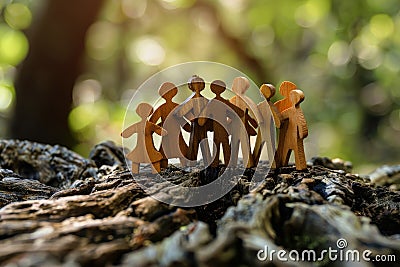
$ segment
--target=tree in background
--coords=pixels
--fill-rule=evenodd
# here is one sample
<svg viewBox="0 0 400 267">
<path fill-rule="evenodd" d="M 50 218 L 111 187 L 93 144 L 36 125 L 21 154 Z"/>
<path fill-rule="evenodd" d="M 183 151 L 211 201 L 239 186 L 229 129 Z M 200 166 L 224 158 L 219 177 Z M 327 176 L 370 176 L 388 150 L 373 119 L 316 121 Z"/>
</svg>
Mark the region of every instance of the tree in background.
<svg viewBox="0 0 400 267">
<path fill-rule="evenodd" d="M 10 131 L 13 138 L 26 139 L 45 143 L 56 144 L 73 145 L 73 138 L 68 123 L 68 116 L 72 106 L 72 92 L 76 79 L 82 72 L 82 66 L 85 49 L 85 35 L 89 27 L 96 19 L 102 4 L 103 0 L 73 0 L 69 1 L 61 0 L 49 0 L 44 3 L 43 9 L 36 17 L 28 33 L 30 49 L 25 61 L 20 65 L 15 82 L 16 96 L 15 109 L 11 123 Z"/>
</svg>

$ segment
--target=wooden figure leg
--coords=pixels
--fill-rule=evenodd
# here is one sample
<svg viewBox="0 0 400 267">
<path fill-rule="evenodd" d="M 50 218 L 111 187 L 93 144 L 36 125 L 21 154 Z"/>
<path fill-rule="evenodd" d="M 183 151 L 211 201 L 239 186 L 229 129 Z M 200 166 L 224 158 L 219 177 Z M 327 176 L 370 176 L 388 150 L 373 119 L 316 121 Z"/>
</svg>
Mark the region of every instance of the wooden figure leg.
<svg viewBox="0 0 400 267">
<path fill-rule="evenodd" d="M 188 148 L 183 138 L 182 134 L 180 134 L 179 137 L 179 143 L 180 153 L 185 156 L 187 157 L 188 149 Z M 188 164 L 188 162 L 186 158 L 182 157 L 183 158 L 179 158 L 181 165 L 183 168 L 187 166 Z"/>
<path fill-rule="evenodd" d="M 197 160 L 197 156 L 199 143 L 197 136 L 197 129 L 192 126 L 192 130 L 190 135 L 190 139 L 189 146 L 187 152 L 187 157 L 188 159 L 193 161 Z"/>
<path fill-rule="evenodd" d="M 231 150 L 230 150 L 231 148 L 229 144 L 228 134 L 227 136 L 226 134 L 226 142 L 222 142 L 222 147 L 224 155 L 224 162 L 225 166 L 228 166 L 229 164 L 231 154 Z"/>
<path fill-rule="evenodd" d="M 201 148 L 202 156 L 204 163 L 205 167 L 206 166 L 211 163 L 211 154 L 209 145 L 208 141 L 207 132 L 205 127 L 202 127 L 200 136 L 201 136 L 200 140 L 200 144 Z M 197 158 L 197 155 L 196 156 Z M 217 157 L 218 159 L 218 156 Z"/>
<path fill-rule="evenodd" d="M 221 142 L 216 140 L 215 143 L 216 152 L 214 153 L 213 151 L 213 154 L 215 154 L 215 157 L 212 162 L 211 166 L 216 168 L 217 167 L 219 166 L 219 160 L 220 150 Z"/>
<path fill-rule="evenodd" d="M 233 168 L 236 168 L 237 166 L 238 159 L 239 147 L 240 141 L 238 139 L 234 138 L 232 138 L 231 145 L 231 154 L 230 163 Z"/>
<path fill-rule="evenodd" d="M 276 163 L 274 157 L 274 152 L 275 148 L 273 143 L 271 144 L 267 144 L 268 159 L 270 164 L 271 164 L 271 168 L 276 168 Z"/>
<path fill-rule="evenodd" d="M 257 166 L 258 165 L 262 150 L 263 146 L 265 142 L 261 139 L 263 139 L 260 130 L 258 130 L 257 137 L 255 145 L 253 152 L 253 157 L 255 166 Z"/>
<path fill-rule="evenodd" d="M 271 165 L 271 168 L 276 168 L 275 154 L 274 154 L 276 151 L 276 142 L 275 138 L 276 130 L 275 126 L 272 123 L 270 126 L 270 139 L 268 139 L 272 142 L 269 144 L 267 144 L 268 154 L 268 159 Z"/>
<path fill-rule="evenodd" d="M 131 170 L 133 174 L 138 174 L 139 172 L 139 163 L 136 163 L 132 162 L 132 170 Z"/>
<path fill-rule="evenodd" d="M 152 171 L 153 174 L 156 174 L 161 172 L 161 161 L 159 161 L 151 163 Z"/>
<path fill-rule="evenodd" d="M 279 130 L 279 135 L 278 146 L 274 159 L 275 159 L 276 167 L 277 168 L 284 166 L 284 151 L 285 143 L 287 128 L 287 120 L 286 120 L 281 123 L 281 127 Z"/>
<path fill-rule="evenodd" d="M 163 169 L 167 169 L 168 165 L 168 160 L 166 159 L 162 159 L 160 162 L 160 168 Z"/>
<path fill-rule="evenodd" d="M 160 165 L 161 169 L 166 169 L 168 166 L 168 160 L 164 152 L 163 145 L 161 145 L 159 152 L 162 154 L 163 158 L 162 160 L 161 158 Z"/>
<path fill-rule="evenodd" d="M 244 166 L 247 168 L 251 168 L 255 166 L 254 163 L 253 155 L 251 154 L 250 141 L 249 139 L 245 138 L 246 139 L 241 141 L 242 155 L 243 153 Z"/>
<path fill-rule="evenodd" d="M 298 140 L 297 146 L 294 151 L 295 155 L 295 159 L 296 169 L 299 170 L 304 170 L 307 168 L 307 164 L 305 158 L 303 142 L 302 140 Z"/>
<path fill-rule="evenodd" d="M 289 161 L 292 150 L 288 148 L 284 148 L 283 153 L 284 156 L 282 160 L 282 166 L 288 166 Z"/>
</svg>

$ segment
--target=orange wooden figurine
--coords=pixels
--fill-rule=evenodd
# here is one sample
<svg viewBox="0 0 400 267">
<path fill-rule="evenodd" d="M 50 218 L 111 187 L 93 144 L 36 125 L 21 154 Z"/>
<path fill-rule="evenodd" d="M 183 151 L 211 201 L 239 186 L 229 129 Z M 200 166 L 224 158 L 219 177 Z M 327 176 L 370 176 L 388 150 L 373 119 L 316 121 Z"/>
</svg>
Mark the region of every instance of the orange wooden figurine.
<svg viewBox="0 0 400 267">
<path fill-rule="evenodd" d="M 304 152 L 303 139 L 307 137 L 308 133 L 308 130 L 305 118 L 301 108 L 300 109 L 300 104 L 304 99 L 304 93 L 300 90 L 292 90 L 289 95 L 292 106 L 282 112 L 282 117 L 284 120 L 287 119 L 287 130 L 282 151 L 282 155 L 280 155 L 281 161 L 282 166 L 287 166 L 289 160 L 290 154 L 292 150 L 294 151 L 296 168 L 298 170 L 303 170 L 307 168 L 305 156 Z"/>
<path fill-rule="evenodd" d="M 201 91 L 205 89 L 205 83 L 203 79 L 196 75 L 193 75 L 189 80 L 188 85 L 189 89 L 194 92 L 193 96 L 187 99 L 184 103 L 179 106 L 175 115 L 179 117 L 185 116 L 188 120 L 191 120 L 191 128 L 189 145 L 187 153 L 187 158 L 192 161 L 192 166 L 197 159 L 198 149 L 200 145 L 201 147 L 202 155 L 205 167 L 211 162 L 211 155 L 207 135 L 207 131 L 208 129 L 207 124 L 202 126 L 198 123 L 199 116 L 208 103 L 208 101 L 205 97 L 201 95 Z"/>
<path fill-rule="evenodd" d="M 227 167 L 229 165 L 231 153 L 231 148 L 229 143 L 228 122 L 228 118 L 232 120 L 240 120 L 244 113 L 242 110 L 222 97 L 221 95 L 226 89 L 226 85 L 223 81 L 219 80 L 214 80 L 210 86 L 211 90 L 216 96 L 211 100 L 203 111 L 199 120 L 199 124 L 203 126 L 206 121 L 205 117 L 212 119 L 214 136 L 214 143 L 216 147 L 216 151 L 213 151 L 214 159 L 211 165 L 213 167 L 218 167 L 219 163 L 220 146 L 222 146 L 224 158 L 224 163 Z M 234 131 L 245 131 L 244 126 L 240 129 L 231 129 Z"/>
<path fill-rule="evenodd" d="M 287 81 L 285 81 L 281 83 L 279 90 L 280 93 L 284 98 L 274 103 L 274 105 L 280 114 L 286 110 L 287 109 L 291 107 L 291 103 L 289 95 L 291 91 L 297 89 L 297 87 L 294 83 Z M 284 166 L 283 163 L 283 148 L 285 144 L 286 137 L 285 136 L 287 132 L 288 122 L 288 121 L 282 119 L 280 125 L 278 143 L 278 147 L 275 155 L 275 159 L 276 167 L 280 167 Z"/>
<path fill-rule="evenodd" d="M 183 138 L 181 131 L 181 126 L 186 124 L 186 122 L 183 118 L 179 118 L 173 115 L 179 104 L 172 101 L 173 97 L 178 93 L 178 89 L 173 83 L 169 82 L 164 82 L 160 87 L 158 91 L 160 96 L 165 100 L 165 103 L 158 107 L 151 116 L 149 121 L 153 123 L 157 123 L 160 119 L 158 125 L 164 128 L 169 134 L 163 137 L 161 143 L 160 150 L 159 150 L 163 157 L 161 161 L 161 169 L 167 168 L 168 164 L 168 159 L 173 158 L 179 158 L 181 163 L 182 167 L 185 167 L 187 163 L 186 158 L 188 147 Z"/>
<path fill-rule="evenodd" d="M 274 153 L 276 145 L 275 142 L 276 131 L 275 127 L 280 128 L 281 119 L 281 115 L 278 110 L 276 106 L 271 102 L 271 98 L 275 95 L 276 90 L 274 86 L 270 84 L 264 84 L 260 87 L 260 91 L 265 98 L 266 99 L 258 104 L 258 109 L 261 116 L 259 123 L 259 127 L 256 142 L 254 149 L 253 156 L 255 161 L 255 165 L 258 165 L 263 146 L 266 144 L 267 148 L 268 159 L 272 165 L 270 166 L 274 167 Z"/>
<path fill-rule="evenodd" d="M 132 173 L 139 173 L 139 167 L 140 163 L 151 163 L 152 167 L 153 173 L 157 173 L 161 171 L 160 166 L 161 168 L 160 162 L 163 158 L 163 155 L 155 149 L 152 137 L 153 132 L 163 136 L 168 133 L 161 127 L 151 122 L 147 121 L 147 117 L 149 117 L 153 111 L 152 106 L 146 103 L 140 103 L 136 109 L 136 113 L 141 117 L 141 121 L 130 126 L 121 133 L 121 137 L 127 138 L 136 133 L 137 133 L 137 143 L 135 148 L 125 156 L 132 161 Z"/>
<path fill-rule="evenodd" d="M 240 108 L 244 113 L 242 120 L 238 122 L 233 120 L 231 124 L 232 131 L 231 144 L 231 151 L 232 155 L 231 157 L 233 166 L 237 166 L 238 153 L 240 144 L 242 150 L 244 165 L 248 168 L 254 167 L 255 163 L 251 152 L 250 141 L 250 135 L 256 135 L 256 131 L 249 126 L 249 122 L 252 123 L 254 128 L 256 128 L 257 124 L 254 119 L 259 120 L 259 116 L 257 106 L 249 97 L 245 96 L 246 92 L 250 86 L 250 83 L 248 79 L 244 77 L 236 77 L 233 81 L 232 90 L 236 95 L 230 99 L 230 102 Z M 240 125 L 245 125 L 246 131 L 238 131 L 235 129 L 240 129 Z"/>
</svg>

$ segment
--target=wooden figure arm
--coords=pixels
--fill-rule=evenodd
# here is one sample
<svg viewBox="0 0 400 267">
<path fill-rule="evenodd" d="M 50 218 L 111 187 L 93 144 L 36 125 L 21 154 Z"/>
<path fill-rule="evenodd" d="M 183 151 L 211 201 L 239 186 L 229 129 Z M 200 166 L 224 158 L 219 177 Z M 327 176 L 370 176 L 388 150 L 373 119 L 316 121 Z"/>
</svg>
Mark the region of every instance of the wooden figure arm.
<svg viewBox="0 0 400 267">
<path fill-rule="evenodd" d="M 164 136 L 168 134 L 168 132 L 163 128 L 162 127 L 155 124 L 151 123 L 151 130 L 161 136 Z"/>
<path fill-rule="evenodd" d="M 195 119 L 195 117 L 192 111 L 188 111 L 190 112 L 186 113 L 185 117 L 190 121 L 193 121 L 191 120 Z"/>
<path fill-rule="evenodd" d="M 182 127 L 186 132 L 191 132 L 191 127 L 190 123 L 186 122 Z"/>
<path fill-rule="evenodd" d="M 281 124 L 281 122 L 283 119 L 282 115 L 276 107 L 277 106 L 273 105 L 270 101 L 269 103 L 270 107 L 273 117 L 273 119 L 277 128 L 280 128 Z"/>
<path fill-rule="evenodd" d="M 265 101 L 261 102 L 257 105 L 257 107 L 260 112 L 263 110 L 264 110 Z M 259 125 L 261 125 L 265 123 L 264 121 L 264 117 L 262 116 L 260 116 L 259 122 L 258 120 Z"/>
<path fill-rule="evenodd" d="M 280 118 L 281 118 L 281 122 L 288 119 L 289 118 L 289 114 L 287 110 L 286 109 L 283 113 L 282 111 Z"/>
<path fill-rule="evenodd" d="M 121 131 L 121 135 L 123 138 L 127 138 L 133 135 L 133 134 L 138 132 L 138 124 L 136 123 L 132 125 L 127 128 L 122 132 Z"/>
<path fill-rule="evenodd" d="M 248 135 L 253 136 L 255 136 L 257 133 L 255 129 L 256 128 L 254 128 L 250 125 L 248 121 L 246 121 L 245 126 L 246 130 L 248 134 Z"/>
<path fill-rule="evenodd" d="M 297 129 L 299 138 L 302 139 L 306 138 L 308 135 L 308 129 L 307 124 L 304 117 L 303 113 L 301 112 L 297 117 Z"/>
<path fill-rule="evenodd" d="M 193 108 L 193 103 L 191 101 L 187 101 L 189 102 L 184 103 L 179 106 L 174 114 L 175 116 L 180 117 L 186 116 Z"/>
<path fill-rule="evenodd" d="M 161 109 L 160 107 L 156 109 L 151 116 L 149 120 L 149 122 L 156 124 L 159 119 L 160 119 L 162 114 L 161 113 Z"/>
<path fill-rule="evenodd" d="M 246 109 L 245 116 L 245 120 L 249 122 L 251 126 L 252 125 L 255 128 L 259 127 L 258 126 L 258 125 L 257 121 L 248 114 L 248 109 Z"/>
<path fill-rule="evenodd" d="M 234 104 L 230 102 L 226 102 L 226 103 L 239 117 L 243 117 L 244 113 L 244 111 L 240 108 Z"/>
</svg>

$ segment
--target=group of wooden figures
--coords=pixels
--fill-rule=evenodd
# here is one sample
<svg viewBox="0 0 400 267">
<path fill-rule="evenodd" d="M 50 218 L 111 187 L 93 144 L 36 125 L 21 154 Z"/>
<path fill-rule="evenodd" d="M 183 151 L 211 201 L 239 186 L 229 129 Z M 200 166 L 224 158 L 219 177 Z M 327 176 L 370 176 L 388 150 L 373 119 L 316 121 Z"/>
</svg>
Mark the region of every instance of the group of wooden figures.
<svg viewBox="0 0 400 267">
<path fill-rule="evenodd" d="M 257 104 L 244 94 L 250 86 L 249 80 L 244 77 L 238 77 L 233 80 L 232 89 L 235 96 L 228 100 L 221 95 L 226 89 L 226 84 L 220 80 L 213 81 L 210 85 L 210 89 L 215 95 L 214 99 L 209 100 L 200 93 L 205 89 L 205 82 L 201 77 L 194 75 L 188 80 L 188 87 L 194 93 L 180 105 L 172 101 L 179 89 L 172 83 L 166 82 L 161 85 L 158 92 L 165 102 L 154 111 L 151 105 L 147 103 L 140 103 L 136 109 L 137 114 L 141 117 L 141 121 L 130 126 L 121 133 L 122 137 L 127 138 L 136 133 L 137 137 L 136 147 L 125 156 L 132 161 L 132 173 L 138 173 L 140 163 L 150 163 L 154 174 L 168 167 L 168 159 L 179 158 L 182 167 L 193 166 L 197 163 L 198 152 L 200 148 L 205 166 L 219 167 L 221 147 L 223 155 L 224 165 L 233 168 L 237 167 L 239 148 L 241 148 L 244 167 L 249 168 L 257 166 L 264 144 L 267 149 L 268 159 L 272 164 L 272 168 L 287 167 L 291 151 L 294 151 L 296 170 L 303 170 L 307 168 L 304 151 L 303 140 L 308 134 L 307 124 L 299 104 L 304 100 L 304 94 L 294 83 L 286 81 L 281 84 L 279 90 L 284 99 L 272 103 L 271 99 L 275 93 L 275 87 L 270 84 L 264 84 L 259 88 L 265 100 Z M 160 148 L 155 147 L 153 139 L 154 133 L 162 136 Z M 213 132 L 213 150 L 211 154 L 207 132 Z M 189 144 L 186 144 L 182 134 L 182 129 L 190 133 Z M 275 138 L 276 128 L 279 128 L 278 146 L 275 150 Z M 250 136 L 256 136 L 256 141 L 252 151 L 250 143 Z"/>
</svg>

